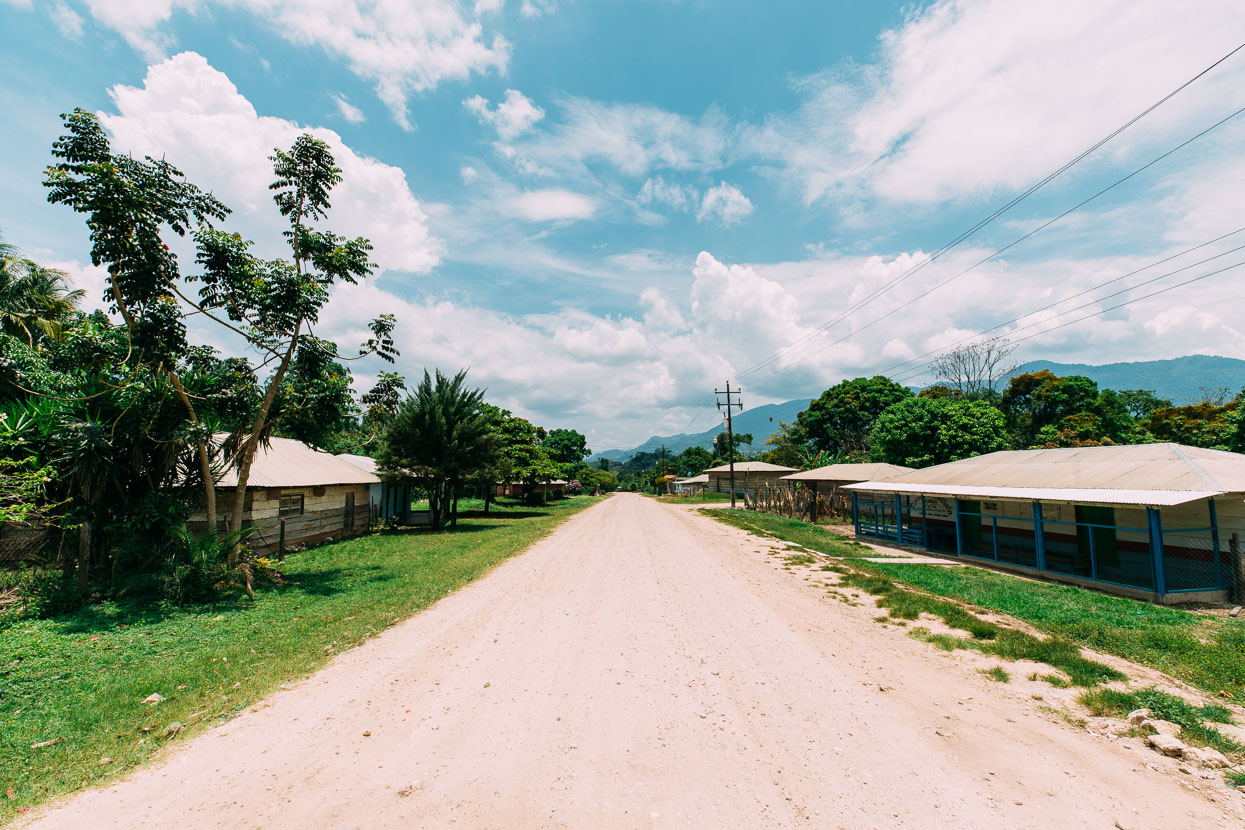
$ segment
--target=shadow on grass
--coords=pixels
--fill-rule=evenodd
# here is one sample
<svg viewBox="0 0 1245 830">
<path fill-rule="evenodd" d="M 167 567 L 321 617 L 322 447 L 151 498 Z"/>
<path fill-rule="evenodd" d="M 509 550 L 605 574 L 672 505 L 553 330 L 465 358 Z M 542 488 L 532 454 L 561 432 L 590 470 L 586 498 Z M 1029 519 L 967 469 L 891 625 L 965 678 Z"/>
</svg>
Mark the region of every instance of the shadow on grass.
<svg viewBox="0 0 1245 830">
<path fill-rule="evenodd" d="M 328 596 L 355 589 L 362 584 L 375 585 L 390 581 L 395 577 L 388 569 L 376 565 L 308 571 L 287 576 L 284 582 L 271 588 L 275 593 L 282 594 L 293 592 L 314 596 Z"/>
</svg>

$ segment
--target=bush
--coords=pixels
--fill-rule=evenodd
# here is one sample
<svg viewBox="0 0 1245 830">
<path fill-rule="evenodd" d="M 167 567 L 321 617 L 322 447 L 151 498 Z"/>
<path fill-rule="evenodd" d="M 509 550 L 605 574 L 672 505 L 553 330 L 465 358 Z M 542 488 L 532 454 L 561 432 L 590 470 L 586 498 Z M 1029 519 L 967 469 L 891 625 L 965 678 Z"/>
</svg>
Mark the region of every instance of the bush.
<svg viewBox="0 0 1245 830">
<path fill-rule="evenodd" d="M 85 599 L 73 581 L 66 579 L 60 571 L 44 568 L 20 568 L 12 571 L 0 571 L 0 627 L 21 619 L 32 618 L 47 618 L 73 612 L 84 604 Z"/>
</svg>

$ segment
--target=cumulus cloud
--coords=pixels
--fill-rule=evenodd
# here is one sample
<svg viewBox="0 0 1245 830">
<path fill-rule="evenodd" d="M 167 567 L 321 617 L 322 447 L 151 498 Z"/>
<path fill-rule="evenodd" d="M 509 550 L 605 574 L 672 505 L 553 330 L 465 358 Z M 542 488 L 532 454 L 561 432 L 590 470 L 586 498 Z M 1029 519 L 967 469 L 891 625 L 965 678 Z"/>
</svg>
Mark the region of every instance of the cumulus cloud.
<svg viewBox="0 0 1245 830">
<path fill-rule="evenodd" d="M 284 119 L 260 115 L 229 79 L 196 53 L 183 53 L 148 68 L 142 87 L 116 86 L 110 92 L 117 112 L 99 114 L 104 125 L 113 134 L 115 150 L 170 159 L 200 186 L 213 191 L 236 211 L 228 222 L 265 245 L 267 255 L 278 255 L 282 250 L 263 241 L 276 239 L 282 221 L 274 206 L 267 186 L 273 177 L 269 157 L 276 147 L 289 147 L 301 133 L 310 132 L 328 143 L 343 174 L 343 183 L 333 191 L 330 226 L 339 233 L 370 238 L 375 246 L 373 258 L 382 268 L 425 273 L 437 264 L 442 254 L 442 243 L 431 235 L 425 211 L 409 189 L 403 170 L 352 151 L 333 130 L 303 126 Z"/>
<path fill-rule="evenodd" d="M 175 41 L 165 27 L 175 13 L 209 13 L 215 7 L 245 10 L 265 21 L 277 34 L 295 43 L 315 46 L 344 59 L 356 75 L 375 84 L 377 93 L 401 126 L 411 128 L 406 100 L 412 94 L 432 89 L 444 80 L 464 80 L 474 73 L 506 70 L 511 46 L 502 36 L 486 37 L 480 17 L 492 4 L 480 4 L 469 17 L 455 0 L 416 0 L 412 2 L 375 2 L 371 0 L 335 0 L 331 2 L 307 2 L 303 0 L 86 0 L 87 8 L 97 21 L 115 30 L 149 60 L 160 60 Z"/>
<path fill-rule="evenodd" d="M 519 91 L 507 89 L 503 100 L 499 102 L 495 108 L 490 109 L 488 100 L 479 95 L 472 96 L 463 102 L 465 107 L 477 116 L 480 122 L 493 127 L 502 141 L 510 141 L 531 129 L 533 125 L 544 117 L 545 112 Z"/>
<path fill-rule="evenodd" d="M 596 207 L 593 200 L 580 194 L 560 189 L 543 189 L 519 194 L 508 200 L 508 208 L 512 214 L 530 221 L 570 220 L 587 219 L 594 214 Z"/>
<path fill-rule="evenodd" d="M 735 186 L 723 182 L 706 191 L 697 213 L 697 221 L 703 221 L 710 218 L 715 218 L 724 226 L 728 227 L 738 223 L 752 213 L 754 208 L 750 200 Z"/>
</svg>

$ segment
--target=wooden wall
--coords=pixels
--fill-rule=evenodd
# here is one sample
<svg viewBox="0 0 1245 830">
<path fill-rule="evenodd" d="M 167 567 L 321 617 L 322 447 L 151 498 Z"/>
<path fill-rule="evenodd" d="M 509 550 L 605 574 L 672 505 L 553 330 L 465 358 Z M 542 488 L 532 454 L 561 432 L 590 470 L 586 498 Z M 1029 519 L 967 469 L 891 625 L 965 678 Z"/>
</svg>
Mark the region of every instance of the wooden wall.
<svg viewBox="0 0 1245 830">
<path fill-rule="evenodd" d="M 310 545 L 368 533 L 370 519 L 369 484 L 315 487 L 248 488 L 249 509 L 244 515 L 244 523 L 253 527 L 249 542 L 256 551 L 267 554 L 276 553 L 280 537 L 280 496 L 303 494 L 304 510 L 302 516 L 290 516 L 285 519 L 285 546 Z M 233 498 L 232 490 L 217 489 L 218 514 L 223 517 L 227 513 Z M 191 529 L 204 528 L 205 515 L 200 511 L 191 516 L 188 525 Z M 346 510 L 347 495 L 354 493 L 353 528 Z"/>
</svg>

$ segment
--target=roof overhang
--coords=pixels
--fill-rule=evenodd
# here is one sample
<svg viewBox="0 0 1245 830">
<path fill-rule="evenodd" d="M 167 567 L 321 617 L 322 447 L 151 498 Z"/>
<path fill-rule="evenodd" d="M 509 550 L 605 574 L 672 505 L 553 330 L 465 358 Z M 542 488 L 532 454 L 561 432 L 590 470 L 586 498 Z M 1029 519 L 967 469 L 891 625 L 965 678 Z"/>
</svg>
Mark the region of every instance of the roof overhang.
<svg viewBox="0 0 1245 830">
<path fill-rule="evenodd" d="M 873 481 L 846 485 L 843 489 L 860 491 L 910 494 L 977 499 L 992 499 L 1077 504 L 1116 504 L 1160 507 L 1178 505 L 1229 494 L 1214 490 L 1158 490 L 1079 488 L 1039 488 L 955 485 L 913 484 L 894 482 Z"/>
</svg>

